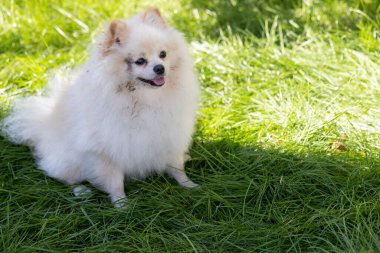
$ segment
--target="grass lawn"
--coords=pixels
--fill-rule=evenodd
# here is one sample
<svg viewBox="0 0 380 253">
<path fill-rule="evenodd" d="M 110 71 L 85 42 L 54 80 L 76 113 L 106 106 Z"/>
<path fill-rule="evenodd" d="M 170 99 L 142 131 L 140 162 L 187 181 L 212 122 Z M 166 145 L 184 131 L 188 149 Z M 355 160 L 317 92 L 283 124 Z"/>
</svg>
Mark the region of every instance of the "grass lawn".
<svg viewBox="0 0 380 253">
<path fill-rule="evenodd" d="M 14 145 L 0 136 L 0 252 L 244 252 L 380 252 L 380 9 L 378 0 L 267 0 L 255 0 L 103 1 L 87 0 L 81 1 L 9 0 L 0 5 L 0 118 L 5 116 L 15 98 L 38 92 L 56 70 L 78 66 L 87 59 L 87 46 L 103 28 L 105 22 L 113 18 L 126 17 L 150 5 L 158 6 L 168 21 L 185 34 L 193 52 L 202 89 L 202 97 L 194 143 L 191 149 L 192 158 L 186 165 L 189 176 L 203 187 L 195 190 L 182 189 L 166 176 L 156 176 L 126 184 L 126 190 L 132 205 L 127 209 L 114 209 L 105 194 L 96 190 L 89 197 L 75 197 L 70 188 L 45 176 L 36 166 L 29 148 Z"/>
</svg>

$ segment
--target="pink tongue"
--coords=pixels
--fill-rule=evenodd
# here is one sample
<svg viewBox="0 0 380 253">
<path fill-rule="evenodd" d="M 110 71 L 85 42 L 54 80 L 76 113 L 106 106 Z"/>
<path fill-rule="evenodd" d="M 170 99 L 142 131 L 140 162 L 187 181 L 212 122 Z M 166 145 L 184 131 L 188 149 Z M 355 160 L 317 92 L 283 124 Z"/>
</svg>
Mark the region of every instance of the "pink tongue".
<svg viewBox="0 0 380 253">
<path fill-rule="evenodd" d="M 164 85 L 165 83 L 165 77 L 158 77 L 152 80 L 153 81 L 155 85 L 160 86 Z"/>
</svg>

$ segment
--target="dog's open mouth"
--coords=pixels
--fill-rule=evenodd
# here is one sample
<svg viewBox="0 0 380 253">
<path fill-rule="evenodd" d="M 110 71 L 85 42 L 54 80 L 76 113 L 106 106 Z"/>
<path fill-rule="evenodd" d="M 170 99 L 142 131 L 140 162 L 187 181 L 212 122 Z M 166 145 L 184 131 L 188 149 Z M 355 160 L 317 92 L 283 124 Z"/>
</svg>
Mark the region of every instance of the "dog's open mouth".
<svg viewBox="0 0 380 253">
<path fill-rule="evenodd" d="M 150 85 L 159 87 L 164 85 L 165 83 L 165 77 L 163 76 L 158 76 L 151 80 L 146 79 L 139 77 L 138 76 L 138 80 L 139 80 L 146 83 L 150 84 Z"/>
</svg>

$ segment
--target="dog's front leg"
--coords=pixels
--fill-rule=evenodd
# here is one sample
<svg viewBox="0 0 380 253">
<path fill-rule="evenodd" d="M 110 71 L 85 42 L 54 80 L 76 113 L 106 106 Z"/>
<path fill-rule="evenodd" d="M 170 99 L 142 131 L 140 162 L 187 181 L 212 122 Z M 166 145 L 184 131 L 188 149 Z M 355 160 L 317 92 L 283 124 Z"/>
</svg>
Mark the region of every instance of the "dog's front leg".
<svg viewBox="0 0 380 253">
<path fill-rule="evenodd" d="M 186 188 L 194 188 L 198 186 L 200 186 L 199 185 L 191 181 L 186 174 L 184 167 L 184 162 L 186 158 L 186 161 L 189 157 L 186 155 L 173 160 L 174 161 L 169 164 L 167 171 L 167 173 L 177 181 L 179 185 L 180 185 Z"/>
<path fill-rule="evenodd" d="M 102 157 L 96 156 L 97 157 L 92 157 L 90 172 L 91 176 L 88 180 L 90 183 L 99 189 L 109 194 L 111 201 L 117 208 L 125 206 L 126 202 L 126 197 L 124 189 L 124 173 L 108 159 Z"/>
</svg>

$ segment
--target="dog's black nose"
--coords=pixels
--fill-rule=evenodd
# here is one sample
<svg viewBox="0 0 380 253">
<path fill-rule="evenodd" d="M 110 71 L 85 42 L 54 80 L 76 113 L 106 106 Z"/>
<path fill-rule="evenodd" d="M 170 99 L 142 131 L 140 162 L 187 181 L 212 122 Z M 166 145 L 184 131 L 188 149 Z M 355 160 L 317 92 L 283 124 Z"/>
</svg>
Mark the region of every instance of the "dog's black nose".
<svg viewBox="0 0 380 253">
<path fill-rule="evenodd" d="M 161 64 L 157 64 L 159 65 L 154 66 L 153 70 L 156 74 L 161 75 L 165 73 L 165 67 Z"/>
</svg>

